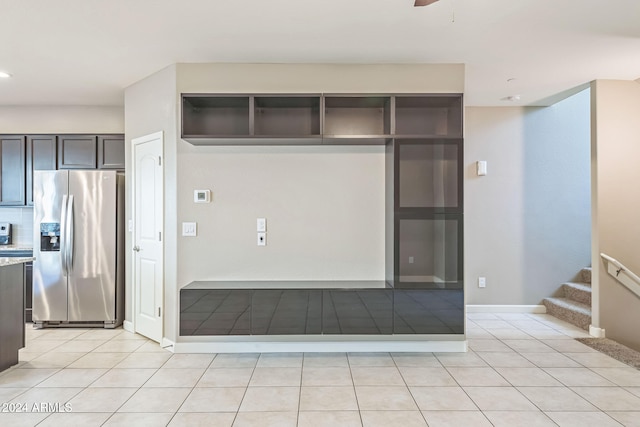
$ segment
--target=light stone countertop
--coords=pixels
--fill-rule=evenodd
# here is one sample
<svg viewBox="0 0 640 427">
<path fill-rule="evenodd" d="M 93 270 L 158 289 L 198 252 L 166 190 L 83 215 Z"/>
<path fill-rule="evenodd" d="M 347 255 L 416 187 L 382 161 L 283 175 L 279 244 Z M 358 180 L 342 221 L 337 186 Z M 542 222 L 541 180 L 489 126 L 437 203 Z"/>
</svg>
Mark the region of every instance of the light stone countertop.
<svg viewBox="0 0 640 427">
<path fill-rule="evenodd" d="M 34 260 L 36 258 L 32 257 L 0 257 L 0 267 L 13 265 L 16 264 L 29 262 Z"/>
<path fill-rule="evenodd" d="M 17 245 L 13 244 L 11 245 L 0 245 L 0 252 L 7 251 L 32 251 L 33 247 L 32 246 L 24 245 Z"/>
</svg>

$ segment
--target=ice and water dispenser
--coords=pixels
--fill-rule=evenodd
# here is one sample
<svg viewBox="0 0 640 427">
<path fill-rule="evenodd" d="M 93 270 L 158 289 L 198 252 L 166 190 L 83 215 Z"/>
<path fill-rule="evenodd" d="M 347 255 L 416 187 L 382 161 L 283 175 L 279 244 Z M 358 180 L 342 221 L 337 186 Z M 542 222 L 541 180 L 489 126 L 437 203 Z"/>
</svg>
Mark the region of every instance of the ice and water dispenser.
<svg viewBox="0 0 640 427">
<path fill-rule="evenodd" d="M 60 223 L 40 223 L 40 250 L 44 252 L 51 251 L 60 251 Z"/>
</svg>

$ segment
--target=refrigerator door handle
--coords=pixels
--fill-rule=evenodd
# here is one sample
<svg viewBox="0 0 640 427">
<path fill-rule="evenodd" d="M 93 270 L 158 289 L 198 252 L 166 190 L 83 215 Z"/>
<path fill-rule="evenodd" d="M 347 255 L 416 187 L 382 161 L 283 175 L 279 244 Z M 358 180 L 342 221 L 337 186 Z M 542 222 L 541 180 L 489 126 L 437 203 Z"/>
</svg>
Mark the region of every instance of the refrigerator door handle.
<svg viewBox="0 0 640 427">
<path fill-rule="evenodd" d="M 68 208 L 67 221 L 68 221 L 67 228 L 67 237 L 68 235 L 67 244 L 67 269 L 72 271 L 73 267 L 73 262 L 74 240 L 74 196 L 70 194 L 68 204 Z"/>
<path fill-rule="evenodd" d="M 67 203 L 67 195 L 63 195 L 62 198 L 61 223 L 60 238 L 60 252 L 62 267 L 62 272 L 64 276 L 68 275 L 67 260 L 67 210 L 68 210 Z"/>
</svg>

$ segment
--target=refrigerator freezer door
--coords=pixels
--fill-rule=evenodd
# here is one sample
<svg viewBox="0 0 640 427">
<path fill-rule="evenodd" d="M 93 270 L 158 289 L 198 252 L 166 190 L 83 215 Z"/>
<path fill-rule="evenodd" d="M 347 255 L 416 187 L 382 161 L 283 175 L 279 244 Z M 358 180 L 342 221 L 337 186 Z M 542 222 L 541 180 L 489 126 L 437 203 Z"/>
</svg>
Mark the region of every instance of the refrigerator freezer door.
<svg viewBox="0 0 640 427">
<path fill-rule="evenodd" d="M 69 171 L 69 196 L 70 202 L 69 223 L 71 228 L 68 234 L 72 240 L 68 245 L 69 321 L 115 321 L 116 267 L 116 171 Z"/>
<path fill-rule="evenodd" d="M 35 259 L 33 265 L 33 321 L 66 321 L 68 317 L 68 305 L 67 278 L 64 273 L 62 256 L 65 244 L 63 235 L 60 231 L 64 212 L 68 185 L 68 173 L 64 171 L 34 171 L 34 240 L 33 255 Z"/>
</svg>

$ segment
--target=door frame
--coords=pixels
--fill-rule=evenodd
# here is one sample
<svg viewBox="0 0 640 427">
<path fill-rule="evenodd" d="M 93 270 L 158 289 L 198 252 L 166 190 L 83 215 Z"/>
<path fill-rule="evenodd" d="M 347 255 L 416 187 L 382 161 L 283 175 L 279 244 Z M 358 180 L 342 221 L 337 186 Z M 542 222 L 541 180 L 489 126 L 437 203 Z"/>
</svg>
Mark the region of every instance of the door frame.
<svg viewBox="0 0 640 427">
<path fill-rule="evenodd" d="M 136 302 L 137 286 L 135 278 L 136 276 L 136 264 L 133 253 L 133 247 L 135 243 L 136 205 L 135 172 L 136 174 L 135 155 L 135 150 L 137 145 L 159 139 L 161 144 L 161 157 L 164 161 L 164 131 L 158 131 L 131 140 L 131 215 L 131 226 L 129 229 L 131 237 L 131 244 L 129 248 L 131 256 L 130 260 L 131 272 L 129 276 L 131 284 L 131 332 L 136 333 Z M 162 311 L 161 315 L 162 333 L 160 345 L 164 339 L 165 298 L 164 277 L 165 243 L 166 239 L 163 237 L 161 241 L 162 251 L 161 258 L 162 286 L 162 299 L 161 303 Z M 165 206 L 164 194 L 165 184 L 164 162 L 163 160 L 161 171 L 162 180 L 161 184 L 161 188 L 163 196 L 162 201 L 162 235 L 165 236 L 164 210 Z"/>
</svg>

